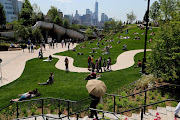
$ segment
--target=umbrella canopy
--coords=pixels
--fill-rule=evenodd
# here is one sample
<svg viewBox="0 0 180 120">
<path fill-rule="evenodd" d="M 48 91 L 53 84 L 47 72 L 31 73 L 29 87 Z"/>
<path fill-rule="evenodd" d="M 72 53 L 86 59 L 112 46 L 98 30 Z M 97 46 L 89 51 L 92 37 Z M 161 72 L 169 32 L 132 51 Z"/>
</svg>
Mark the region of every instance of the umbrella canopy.
<svg viewBox="0 0 180 120">
<path fill-rule="evenodd" d="M 86 87 L 89 93 L 97 97 L 99 97 L 103 96 L 106 92 L 107 88 L 104 82 L 99 80 L 94 79 L 92 80 L 88 80 L 88 84 L 87 82 Z"/>
</svg>

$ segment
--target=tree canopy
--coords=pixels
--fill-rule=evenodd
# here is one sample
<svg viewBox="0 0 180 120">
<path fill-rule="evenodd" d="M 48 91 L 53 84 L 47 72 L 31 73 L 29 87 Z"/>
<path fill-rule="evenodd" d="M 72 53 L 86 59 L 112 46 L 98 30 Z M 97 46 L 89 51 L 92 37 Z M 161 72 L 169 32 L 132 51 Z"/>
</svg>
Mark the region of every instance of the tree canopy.
<svg viewBox="0 0 180 120">
<path fill-rule="evenodd" d="M 154 41 L 152 45 L 152 51 L 150 55 L 148 57 L 147 69 L 149 72 L 154 74 L 155 76 L 160 77 L 167 81 L 175 81 L 180 83 L 180 81 L 176 81 L 180 78 L 180 52 L 179 54 L 180 48 L 180 35 L 179 37 L 180 29 L 180 22 L 179 15 L 176 15 L 179 17 L 174 19 L 169 22 L 166 22 L 159 30 L 156 34 L 156 35 L 153 41 Z"/>
<path fill-rule="evenodd" d="M 58 14 L 57 8 L 53 6 L 51 6 L 51 10 L 50 8 L 47 14 L 48 17 L 49 15 L 50 21 L 51 22 L 53 22 Z"/>
<path fill-rule="evenodd" d="M 28 1 L 30 0 L 24 0 L 23 2 L 21 11 L 19 16 L 21 20 L 25 21 L 23 23 L 24 25 L 28 25 L 31 24 L 31 18 L 33 11 L 33 7 L 32 7 L 30 2 Z"/>
<path fill-rule="evenodd" d="M 133 11 L 131 13 L 127 14 L 127 20 L 130 21 L 131 24 L 134 20 L 136 20 L 137 17 L 136 16 Z"/>
<path fill-rule="evenodd" d="M 150 18 L 154 21 L 156 21 L 160 15 L 160 6 L 159 2 L 155 1 L 152 5 L 150 9 Z"/>
<path fill-rule="evenodd" d="M 63 20 L 58 16 L 60 15 L 57 15 L 54 20 L 53 23 L 54 23 L 60 26 L 63 26 Z"/>
<path fill-rule="evenodd" d="M 3 5 L 0 3 L 0 25 L 7 23 L 6 22 L 6 17 Z"/>
</svg>

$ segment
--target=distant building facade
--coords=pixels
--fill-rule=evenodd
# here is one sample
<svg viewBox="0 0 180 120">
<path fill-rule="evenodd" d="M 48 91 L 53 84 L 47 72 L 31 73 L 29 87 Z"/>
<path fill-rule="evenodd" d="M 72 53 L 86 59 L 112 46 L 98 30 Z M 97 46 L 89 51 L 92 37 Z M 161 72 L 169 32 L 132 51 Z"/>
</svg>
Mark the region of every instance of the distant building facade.
<svg viewBox="0 0 180 120">
<path fill-rule="evenodd" d="M 7 22 L 11 22 L 17 20 L 18 20 L 18 15 L 20 12 L 22 6 L 22 2 L 17 0 L 0 0 L 0 2 L 3 6 L 5 11 L 6 16 L 6 20 Z"/>
</svg>

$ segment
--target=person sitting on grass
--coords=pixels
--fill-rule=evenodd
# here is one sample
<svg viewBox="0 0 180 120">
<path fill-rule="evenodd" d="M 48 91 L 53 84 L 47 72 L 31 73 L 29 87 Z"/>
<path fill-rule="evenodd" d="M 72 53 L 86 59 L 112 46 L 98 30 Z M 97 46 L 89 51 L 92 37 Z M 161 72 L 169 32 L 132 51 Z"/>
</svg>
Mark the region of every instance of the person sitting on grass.
<svg viewBox="0 0 180 120">
<path fill-rule="evenodd" d="M 127 46 L 128 45 L 124 44 L 122 50 L 127 50 Z"/>
<path fill-rule="evenodd" d="M 90 74 L 84 79 L 87 80 L 96 79 L 96 72 L 95 74 L 94 70 L 93 68 L 91 74 Z"/>
<path fill-rule="evenodd" d="M 140 60 L 138 60 L 138 62 L 137 66 L 134 67 L 137 68 L 138 68 L 142 66 L 142 64 Z"/>
<path fill-rule="evenodd" d="M 54 76 L 52 72 L 50 74 L 49 80 L 48 78 L 47 82 L 41 83 L 37 83 L 40 85 L 48 85 L 54 83 Z"/>
</svg>

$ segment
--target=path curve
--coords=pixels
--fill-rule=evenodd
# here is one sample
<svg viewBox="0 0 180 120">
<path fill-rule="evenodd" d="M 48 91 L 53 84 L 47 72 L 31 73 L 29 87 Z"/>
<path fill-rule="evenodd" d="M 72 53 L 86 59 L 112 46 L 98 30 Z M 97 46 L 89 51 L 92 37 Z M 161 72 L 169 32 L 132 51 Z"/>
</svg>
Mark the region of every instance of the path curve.
<svg viewBox="0 0 180 120">
<path fill-rule="evenodd" d="M 115 71 L 125 69 L 130 67 L 134 65 L 135 61 L 134 63 L 134 57 L 137 53 L 144 52 L 144 49 L 141 49 L 137 50 L 132 50 L 124 52 L 117 57 L 117 59 L 116 63 L 111 66 L 112 70 Z M 85 73 L 89 72 L 88 68 L 77 67 L 73 65 L 74 59 L 72 57 L 64 56 L 53 55 L 53 57 L 57 58 L 60 60 L 56 63 L 55 67 L 61 70 L 65 70 L 64 59 L 67 57 L 69 61 L 69 68 L 70 72 L 78 72 Z M 150 49 L 147 49 L 147 51 L 150 51 Z"/>
<path fill-rule="evenodd" d="M 0 58 L 4 61 L 1 63 L 2 67 L 2 77 L 6 79 L 0 80 L 0 87 L 14 81 L 15 80 L 19 78 L 22 74 L 25 68 L 25 66 L 27 61 L 32 59 L 37 58 L 39 50 L 35 50 L 34 53 L 29 53 L 27 49 L 26 48 L 24 53 L 22 50 L 18 51 L 0 51 Z M 114 71 L 124 69 L 132 66 L 133 64 L 134 66 L 134 57 L 137 53 L 142 52 L 143 52 L 143 49 L 139 50 L 133 50 L 125 52 L 121 54 L 117 57 L 117 62 L 113 65 L 112 66 L 112 70 Z M 43 51 L 44 53 L 44 57 L 49 57 L 47 56 L 51 55 L 54 57 L 59 59 L 55 66 L 57 68 L 63 70 L 65 70 L 64 60 L 66 56 L 62 56 L 54 55 L 53 54 L 66 51 L 69 49 L 65 48 L 61 48 L 61 46 L 62 45 L 58 44 L 59 47 L 54 49 L 49 49 L 47 45 L 46 46 L 47 51 Z M 72 58 L 67 56 L 69 60 L 69 68 L 71 72 L 81 72 L 85 73 L 89 72 L 87 68 L 76 67 L 73 65 L 74 59 Z M 71 44 L 70 49 L 75 48 L 77 44 L 76 43 L 73 47 Z M 8 81 L 4 80 L 7 79 Z M 151 50 L 146 50 L 149 51 Z"/>
</svg>

